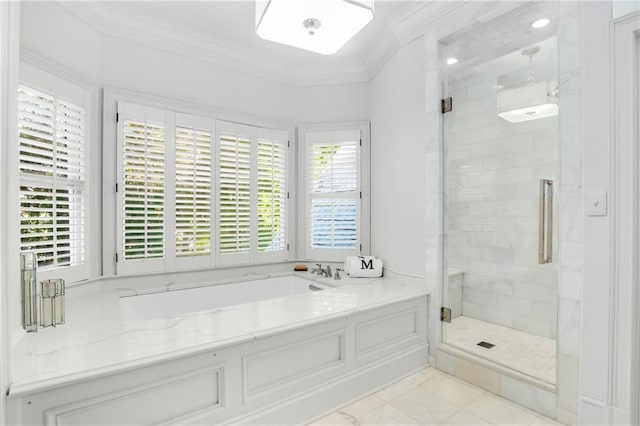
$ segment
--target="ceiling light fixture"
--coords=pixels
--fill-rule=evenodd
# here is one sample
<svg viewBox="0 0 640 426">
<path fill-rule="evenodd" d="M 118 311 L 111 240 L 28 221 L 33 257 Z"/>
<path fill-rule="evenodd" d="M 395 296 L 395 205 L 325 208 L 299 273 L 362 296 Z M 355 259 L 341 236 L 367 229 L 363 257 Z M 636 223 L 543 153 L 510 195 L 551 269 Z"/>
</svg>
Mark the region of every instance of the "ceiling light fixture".
<svg viewBox="0 0 640 426">
<path fill-rule="evenodd" d="M 373 19 L 373 0 L 256 0 L 256 34 L 263 39 L 327 55 L 335 53 Z"/>
<path fill-rule="evenodd" d="M 458 63 L 458 59 L 453 57 L 450 57 L 449 59 L 448 57 L 446 61 L 447 65 L 453 65 L 457 63 Z"/>
<path fill-rule="evenodd" d="M 542 28 L 546 26 L 551 22 L 550 19 L 546 18 L 541 18 L 532 22 L 530 25 L 532 28 L 537 29 Z"/>
<path fill-rule="evenodd" d="M 526 83 L 522 86 L 511 89 L 501 90 L 497 92 L 497 112 L 500 117 L 511 123 L 516 123 L 555 116 L 558 116 L 558 108 L 557 83 L 554 81 L 536 82 L 534 72 L 533 61 L 533 57 L 541 49 L 537 46 L 521 51 L 522 55 L 527 56 L 529 60 Z"/>
</svg>

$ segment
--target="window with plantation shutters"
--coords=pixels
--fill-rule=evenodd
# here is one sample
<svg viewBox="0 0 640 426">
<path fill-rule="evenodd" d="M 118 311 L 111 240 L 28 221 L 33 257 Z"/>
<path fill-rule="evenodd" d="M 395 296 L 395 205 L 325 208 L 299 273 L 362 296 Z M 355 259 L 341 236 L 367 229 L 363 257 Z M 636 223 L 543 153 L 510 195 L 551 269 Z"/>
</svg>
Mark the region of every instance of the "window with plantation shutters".
<svg viewBox="0 0 640 426">
<path fill-rule="evenodd" d="M 360 254 L 361 250 L 362 219 L 361 144 L 361 130 L 324 131 L 301 131 L 305 144 L 305 161 L 304 168 L 306 176 L 306 230 L 306 250 L 308 258 L 331 260 L 343 260 L 346 255 Z"/>
<path fill-rule="evenodd" d="M 176 208 L 175 217 L 175 244 L 176 256 L 180 258 L 209 256 L 212 251 L 211 221 L 212 191 L 212 170 L 211 166 L 212 152 L 212 131 L 204 126 L 190 125 L 176 123 L 175 132 L 175 204 Z M 182 120 L 188 121 L 186 117 Z"/>
<path fill-rule="evenodd" d="M 125 274 L 209 268 L 220 266 L 275 262 L 287 259 L 289 250 L 288 233 L 288 169 L 288 131 L 263 128 L 118 101 L 117 106 L 116 228 L 115 255 L 116 273 Z"/>
<path fill-rule="evenodd" d="M 47 93 L 24 84 L 19 86 L 18 101 L 19 164 L 20 178 L 20 251 L 35 251 L 39 269 L 44 270 L 59 268 L 84 270 L 86 251 L 85 239 L 86 235 L 85 154 L 85 108 L 78 103 L 65 100 L 55 94 Z M 85 278 L 81 273 L 72 278 Z"/>
<path fill-rule="evenodd" d="M 219 143 L 218 159 L 219 165 L 219 203 L 218 207 L 219 225 L 218 229 L 219 235 L 219 254 L 250 254 L 251 244 L 251 141 L 250 136 L 236 135 L 224 133 L 220 136 Z"/>
<path fill-rule="evenodd" d="M 258 252 L 277 252 L 286 250 L 286 212 L 287 194 L 286 190 L 287 148 L 284 141 L 262 139 L 258 139 L 257 148 L 257 246 Z"/>
<path fill-rule="evenodd" d="M 244 264 L 285 260 L 288 256 L 287 225 L 287 206 L 288 132 L 263 128 L 222 121 L 218 121 L 218 145 L 217 149 L 218 177 L 217 197 L 218 265 Z"/>
<path fill-rule="evenodd" d="M 157 271 L 165 269 L 166 243 L 165 181 L 167 129 L 164 111 L 131 104 L 119 104 L 119 141 L 120 157 L 118 186 L 120 194 L 118 222 L 119 258 L 118 271 Z"/>
</svg>

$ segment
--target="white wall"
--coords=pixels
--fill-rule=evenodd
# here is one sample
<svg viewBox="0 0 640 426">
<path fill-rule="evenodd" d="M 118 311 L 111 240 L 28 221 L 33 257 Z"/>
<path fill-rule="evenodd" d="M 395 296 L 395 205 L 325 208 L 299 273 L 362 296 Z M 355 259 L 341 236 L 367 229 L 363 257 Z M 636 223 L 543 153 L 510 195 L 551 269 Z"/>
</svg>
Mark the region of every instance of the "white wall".
<svg viewBox="0 0 640 426">
<path fill-rule="evenodd" d="M 11 186 L 17 189 L 17 171 L 13 171 L 4 166 L 9 156 L 15 154 L 14 149 L 17 133 L 17 100 L 15 96 L 17 92 L 19 41 L 19 3 L 2 2 L 0 6 L 0 141 L 0 210 L 0 425 L 4 425 L 6 421 L 6 395 L 10 382 L 10 367 L 9 344 L 14 328 L 14 322 L 9 321 L 19 302 L 18 270 L 11 265 L 17 265 L 18 259 L 18 250 L 14 250 L 12 235 L 9 231 L 6 220 L 11 211 L 8 206 L 14 202 L 15 191 L 10 191 Z"/>
<path fill-rule="evenodd" d="M 389 268 L 403 272 L 425 275 L 425 237 L 427 225 L 425 220 L 426 168 L 427 123 L 425 119 L 425 67 L 424 38 L 421 37 L 400 48 L 392 58 L 371 81 L 371 161 L 372 253 L 382 259 Z"/>
</svg>

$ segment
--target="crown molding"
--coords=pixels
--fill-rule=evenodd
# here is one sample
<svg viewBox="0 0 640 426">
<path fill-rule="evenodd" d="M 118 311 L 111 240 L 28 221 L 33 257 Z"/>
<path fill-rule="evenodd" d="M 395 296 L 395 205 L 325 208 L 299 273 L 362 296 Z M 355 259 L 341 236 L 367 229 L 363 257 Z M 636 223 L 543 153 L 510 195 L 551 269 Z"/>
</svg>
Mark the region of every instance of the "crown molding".
<svg viewBox="0 0 640 426">
<path fill-rule="evenodd" d="M 129 16 L 118 8 L 118 2 L 96 1 L 59 1 L 60 5 L 105 36 L 131 41 L 176 55 L 205 62 L 216 66 L 293 86 L 305 86 L 356 83 L 367 83 L 378 73 L 400 47 L 431 31 L 435 30 L 439 39 L 472 24 L 485 20 L 523 4 L 519 1 L 508 2 L 498 1 L 483 3 L 467 0 L 463 1 L 416 1 L 400 11 L 391 22 L 389 30 L 380 35 L 363 58 L 354 57 L 344 58 L 339 57 L 323 58 L 301 65 L 284 61 L 277 61 L 261 52 L 227 42 L 193 30 L 140 16 Z"/>
<path fill-rule="evenodd" d="M 178 26 L 171 26 L 157 20 L 126 16 L 118 11 L 117 7 L 102 1 L 95 2 L 59 2 L 64 8 L 104 35 L 138 43 L 173 54 L 205 62 L 237 72 L 241 72 L 262 78 L 266 78 L 280 83 L 294 86 L 303 85 L 353 83 L 368 81 L 368 75 L 362 62 L 353 58 L 333 58 L 329 61 L 307 63 L 302 67 L 297 67 L 283 61 L 274 61 L 260 52 L 250 51 L 245 48 Z"/>
</svg>

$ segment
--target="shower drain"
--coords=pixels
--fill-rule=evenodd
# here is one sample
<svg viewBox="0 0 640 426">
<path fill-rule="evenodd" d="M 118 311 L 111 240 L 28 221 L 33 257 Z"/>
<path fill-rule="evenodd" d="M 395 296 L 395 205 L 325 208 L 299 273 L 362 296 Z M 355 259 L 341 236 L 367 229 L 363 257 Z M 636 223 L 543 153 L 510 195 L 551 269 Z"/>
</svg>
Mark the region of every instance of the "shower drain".
<svg viewBox="0 0 640 426">
<path fill-rule="evenodd" d="M 490 349 L 496 345 L 489 343 L 485 341 L 480 341 L 482 342 L 477 343 L 477 345 L 482 347 L 485 348 Z"/>
</svg>

